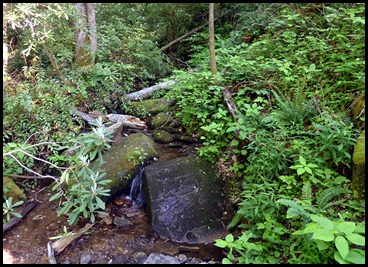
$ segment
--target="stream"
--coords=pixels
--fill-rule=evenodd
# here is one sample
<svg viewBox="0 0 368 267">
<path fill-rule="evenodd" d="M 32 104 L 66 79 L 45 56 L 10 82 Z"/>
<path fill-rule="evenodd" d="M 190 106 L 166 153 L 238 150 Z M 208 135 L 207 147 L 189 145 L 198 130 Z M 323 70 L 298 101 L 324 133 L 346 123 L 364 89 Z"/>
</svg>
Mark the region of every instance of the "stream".
<svg viewBox="0 0 368 267">
<path fill-rule="evenodd" d="M 219 263 L 224 256 L 223 251 L 212 243 L 191 245 L 179 244 L 160 238 L 151 230 L 147 213 L 144 206 L 144 198 L 140 189 L 142 185 L 142 174 L 144 169 L 143 166 L 122 193 L 106 203 L 106 212 L 110 215 L 102 223 L 100 218 L 97 223 L 87 232 L 72 243 L 56 256 L 57 263 L 64 264 L 78 264 L 82 262 L 94 264 L 141 264 L 152 253 L 174 256 L 183 264 L 213 263 Z M 48 202 L 51 195 L 48 186 L 50 182 L 44 180 L 36 188 L 29 191 L 26 199 L 34 199 L 37 203 L 36 207 L 17 225 L 3 234 L 3 263 L 24 264 L 48 264 L 47 245 L 49 238 L 54 237 L 64 232 L 64 226 L 68 233 L 83 228 L 89 221 L 82 219 L 74 227 L 68 224 L 66 216 L 57 217 L 57 201 Z M 198 149 L 197 144 L 174 146 L 155 143 L 160 159 L 169 159 L 194 153 Z"/>
</svg>

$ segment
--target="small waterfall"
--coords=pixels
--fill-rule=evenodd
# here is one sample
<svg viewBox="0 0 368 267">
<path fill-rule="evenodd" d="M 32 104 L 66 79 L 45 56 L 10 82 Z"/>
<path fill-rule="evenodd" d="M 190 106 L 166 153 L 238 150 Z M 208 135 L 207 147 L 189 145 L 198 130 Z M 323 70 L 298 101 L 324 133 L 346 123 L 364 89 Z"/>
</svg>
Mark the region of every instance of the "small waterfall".
<svg viewBox="0 0 368 267">
<path fill-rule="evenodd" d="M 137 205 L 141 205 L 144 206 L 144 197 L 142 188 L 142 184 L 144 168 L 145 167 L 141 166 L 135 175 L 129 182 L 125 188 L 123 192 L 124 195 L 126 195 L 126 199 L 130 199 L 132 202 L 133 207 Z"/>
</svg>

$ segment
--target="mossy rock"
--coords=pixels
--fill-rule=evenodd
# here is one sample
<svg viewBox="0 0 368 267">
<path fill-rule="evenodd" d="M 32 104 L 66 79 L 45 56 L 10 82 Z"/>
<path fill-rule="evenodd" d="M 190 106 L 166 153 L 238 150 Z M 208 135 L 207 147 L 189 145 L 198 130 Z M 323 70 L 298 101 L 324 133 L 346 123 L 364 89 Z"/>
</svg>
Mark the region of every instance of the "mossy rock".
<svg viewBox="0 0 368 267">
<path fill-rule="evenodd" d="M 153 119 L 151 123 L 151 127 L 155 129 L 156 128 L 166 125 L 172 125 L 170 124 L 174 123 L 174 119 L 170 115 L 165 112 L 160 112 L 162 113 L 157 114 Z"/>
<path fill-rule="evenodd" d="M 135 133 L 120 140 L 112 146 L 113 147 L 104 154 L 104 161 L 100 168 L 106 170 L 106 174 L 105 178 L 113 180 L 112 182 L 106 185 L 105 188 L 110 190 L 110 197 L 114 196 L 126 186 L 130 178 L 133 177 L 141 165 L 143 165 L 148 161 L 159 156 L 154 146 L 154 142 L 147 136 L 141 133 Z"/>
<path fill-rule="evenodd" d="M 24 193 L 15 183 L 12 179 L 6 176 L 4 177 L 3 178 L 3 194 L 6 195 L 7 198 L 12 197 L 13 201 L 11 202 L 15 203 L 17 201 L 26 199 L 26 197 Z M 7 188 L 8 192 L 5 193 L 4 190 L 5 186 Z"/>
<path fill-rule="evenodd" d="M 351 107 L 351 115 L 353 116 L 353 120 L 357 123 L 357 127 L 360 128 L 363 124 L 364 122 L 360 120 L 360 118 L 365 116 L 365 95 L 363 95 L 355 99 L 354 100 Z M 358 120 L 357 118 L 358 116 Z"/>
<path fill-rule="evenodd" d="M 354 148 L 353 159 L 353 172 L 352 183 L 351 187 L 353 191 L 355 196 L 359 198 L 364 198 L 365 194 L 365 130 L 363 130 L 356 143 Z"/>
<path fill-rule="evenodd" d="M 154 140 L 160 143 L 169 143 L 174 141 L 174 136 L 164 130 L 155 130 L 152 134 Z"/>
<path fill-rule="evenodd" d="M 159 114 L 157 113 L 168 111 L 173 103 L 174 102 L 164 99 L 160 98 L 162 99 L 151 99 L 134 102 L 131 102 L 131 105 L 133 108 L 131 115 L 139 117 L 143 115 L 148 115 L 146 114 L 152 115 Z"/>
</svg>

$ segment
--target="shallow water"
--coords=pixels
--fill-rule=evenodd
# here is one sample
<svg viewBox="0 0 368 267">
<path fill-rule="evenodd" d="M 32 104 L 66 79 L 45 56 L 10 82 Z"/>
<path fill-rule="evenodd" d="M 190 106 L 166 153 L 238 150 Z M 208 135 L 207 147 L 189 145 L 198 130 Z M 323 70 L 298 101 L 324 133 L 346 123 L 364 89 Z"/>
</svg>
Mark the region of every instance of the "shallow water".
<svg viewBox="0 0 368 267">
<path fill-rule="evenodd" d="M 211 244 L 194 245 L 178 244 L 159 238 L 151 231 L 147 214 L 144 208 L 140 204 L 133 205 L 132 200 L 123 194 L 106 203 L 106 211 L 110 216 L 103 222 L 99 221 L 86 233 L 72 243 L 56 257 L 57 263 L 79 263 L 82 253 L 89 253 L 92 257 L 92 264 L 99 263 L 108 263 L 111 259 L 115 263 L 137 263 L 144 252 L 146 256 L 153 252 L 176 256 L 180 254 L 201 259 L 205 261 L 221 261 L 223 256 L 222 250 Z M 76 231 L 89 222 L 81 219 L 76 226 L 69 226 L 66 216 L 57 217 L 56 211 L 57 201 L 49 202 L 50 192 L 46 189 L 37 194 L 37 200 L 41 202 L 17 225 L 3 235 L 3 263 L 11 263 L 48 264 L 47 249 L 49 238 L 64 232 L 63 227 L 66 226 L 68 231 Z M 172 147 L 157 143 L 156 148 L 159 154 L 159 159 L 163 160 L 185 155 L 196 150 L 196 145 L 177 147 Z M 112 223 L 115 216 L 123 218 L 123 220 L 132 223 L 119 227 Z M 31 191 L 28 197 L 33 198 L 37 191 L 46 186 L 45 182 L 38 189 Z"/>
</svg>

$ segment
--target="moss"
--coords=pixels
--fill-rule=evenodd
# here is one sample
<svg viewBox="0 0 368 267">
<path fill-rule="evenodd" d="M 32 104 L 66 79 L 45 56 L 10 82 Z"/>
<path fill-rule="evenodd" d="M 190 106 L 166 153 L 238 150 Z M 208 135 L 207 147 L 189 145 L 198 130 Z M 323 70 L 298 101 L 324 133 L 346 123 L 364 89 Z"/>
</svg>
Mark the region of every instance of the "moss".
<svg viewBox="0 0 368 267">
<path fill-rule="evenodd" d="M 351 111 L 352 109 L 352 114 L 354 117 L 355 119 L 360 114 L 365 107 L 365 95 L 364 95 L 355 99 L 352 104 Z"/>
<path fill-rule="evenodd" d="M 365 130 L 362 132 L 357 140 L 356 144 L 354 148 L 353 159 L 353 163 L 356 164 L 365 164 Z"/>
<path fill-rule="evenodd" d="M 22 199 L 25 200 L 26 198 L 26 197 L 23 191 L 14 183 L 13 179 L 12 179 L 8 177 L 3 177 L 3 188 L 6 187 L 9 191 L 5 193 L 6 197 L 12 197 L 13 201 L 14 202 L 18 201 Z"/>
<path fill-rule="evenodd" d="M 166 113 L 164 112 L 160 112 L 162 113 L 157 114 L 153 119 L 151 123 L 151 125 L 153 128 L 157 128 L 164 125 L 168 125 L 175 121 L 173 119 L 173 118 Z"/>
<path fill-rule="evenodd" d="M 363 131 L 359 137 L 356 144 L 354 148 L 353 159 L 353 172 L 352 183 L 351 187 L 354 192 L 354 196 L 358 197 L 359 198 L 364 198 L 365 194 L 365 131 Z"/>
<path fill-rule="evenodd" d="M 111 197 L 120 190 L 125 187 L 129 180 L 143 163 L 156 157 L 158 157 L 158 154 L 154 147 L 154 143 L 147 135 L 140 133 L 136 133 L 120 140 L 112 146 L 113 147 L 104 154 L 104 161 L 100 168 L 106 170 L 106 178 L 113 181 L 104 187 L 111 190 Z"/>
<path fill-rule="evenodd" d="M 156 141 L 160 143 L 169 143 L 173 141 L 174 141 L 174 137 L 169 133 L 163 130 L 155 130 L 152 135 L 155 140 Z"/>
<path fill-rule="evenodd" d="M 168 111 L 171 104 L 171 101 L 170 101 L 163 99 L 148 99 L 150 100 L 146 100 L 135 102 L 131 102 L 131 105 L 134 109 L 132 115 L 138 116 L 144 114 L 159 114 L 157 113 Z"/>
</svg>

